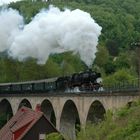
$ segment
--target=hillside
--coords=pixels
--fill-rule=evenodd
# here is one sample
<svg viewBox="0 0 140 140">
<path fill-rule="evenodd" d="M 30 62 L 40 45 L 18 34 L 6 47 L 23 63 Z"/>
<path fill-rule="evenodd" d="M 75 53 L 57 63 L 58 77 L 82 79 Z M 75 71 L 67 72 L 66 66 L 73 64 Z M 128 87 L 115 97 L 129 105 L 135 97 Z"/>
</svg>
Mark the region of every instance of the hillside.
<svg viewBox="0 0 140 140">
<path fill-rule="evenodd" d="M 40 1 L 32 2 L 29 0 L 23 1 L 9 4 L 9 7 L 16 9 L 24 16 L 25 24 L 28 24 L 37 13 L 43 8 L 47 8 L 51 4 L 60 8 L 63 10 L 64 8 L 68 8 L 72 10 L 77 8 L 85 11 L 91 14 L 91 15 L 100 26 L 102 26 L 102 33 L 99 40 L 98 51 L 96 55 L 96 58 L 92 67 L 94 70 L 101 72 L 104 80 L 107 84 L 111 81 L 117 82 L 117 79 L 123 79 L 128 81 L 136 78 L 138 69 L 137 61 L 138 61 L 134 46 L 131 46 L 131 43 L 134 42 L 139 41 L 140 33 L 139 23 L 140 21 L 139 16 L 140 18 L 140 1 L 136 0 L 133 1 L 129 0 L 113 0 L 115 1 L 107 0 L 68 0 L 64 2 L 63 1 L 59 2 L 58 0 L 54 0 L 53 2 L 42 2 Z M 31 80 L 57 76 L 64 75 L 68 75 L 72 73 L 81 71 L 87 69 L 85 65 L 79 58 L 76 54 L 74 57 L 70 51 L 69 53 L 58 55 L 52 55 L 48 61 L 45 65 L 37 65 L 35 60 L 30 59 L 24 62 L 20 62 L 3 57 L 0 58 L 0 65 L 1 69 L 0 71 L 1 77 L 0 82 L 17 81 Z"/>
<path fill-rule="evenodd" d="M 123 48 L 129 48 L 131 43 L 134 41 L 138 41 L 139 40 L 140 32 L 139 24 L 140 10 L 140 2 L 137 0 L 132 1 L 128 0 L 123 0 L 125 1 L 119 0 L 112 0 L 114 1 L 108 0 L 91 0 L 91 2 L 85 3 L 79 0 L 79 2 L 75 0 L 71 0 L 64 2 L 58 2 L 58 0 L 54 0 L 54 1 L 45 3 L 43 2 L 36 2 L 26 1 L 14 3 L 9 6 L 10 7 L 17 9 L 25 18 L 25 22 L 27 23 L 31 21 L 32 17 L 36 15 L 42 8 L 48 8 L 48 5 L 52 4 L 62 9 L 66 8 L 73 9 L 77 9 L 77 8 L 85 11 L 91 14 L 91 15 L 97 22 L 97 23 L 103 27 L 102 35 L 100 41 L 101 42 L 102 41 L 107 44 L 110 43 L 115 43 L 113 44 L 118 46 L 116 47 Z"/>
</svg>

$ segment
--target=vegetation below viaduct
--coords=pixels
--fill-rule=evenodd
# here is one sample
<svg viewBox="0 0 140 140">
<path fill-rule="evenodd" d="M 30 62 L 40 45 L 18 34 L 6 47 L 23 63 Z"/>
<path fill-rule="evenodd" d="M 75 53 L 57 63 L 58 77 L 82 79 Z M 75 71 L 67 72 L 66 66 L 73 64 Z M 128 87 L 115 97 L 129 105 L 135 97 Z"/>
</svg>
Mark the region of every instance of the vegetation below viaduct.
<svg viewBox="0 0 140 140">
<path fill-rule="evenodd" d="M 134 103 L 132 103 L 131 106 L 126 106 L 118 110 L 114 113 L 110 112 L 110 111 L 106 113 L 105 119 L 103 122 L 96 124 L 88 124 L 85 130 L 84 131 L 80 131 L 77 136 L 77 140 L 139 140 L 140 138 L 140 119 L 139 121 L 140 115 L 140 101 Z M 45 139 L 50 140 L 62 140 L 62 136 L 57 134 L 51 134 Z"/>
</svg>

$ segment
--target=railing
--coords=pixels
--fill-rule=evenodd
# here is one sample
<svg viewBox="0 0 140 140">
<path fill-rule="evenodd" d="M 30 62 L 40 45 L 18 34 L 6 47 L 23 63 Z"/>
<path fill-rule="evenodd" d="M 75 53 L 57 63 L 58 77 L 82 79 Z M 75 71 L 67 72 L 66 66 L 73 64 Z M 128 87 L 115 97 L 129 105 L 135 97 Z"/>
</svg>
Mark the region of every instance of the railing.
<svg viewBox="0 0 140 140">
<path fill-rule="evenodd" d="M 104 86 L 104 91 L 113 92 L 129 91 L 133 91 L 138 90 L 140 89 L 139 84 L 140 86 L 139 81 L 139 79 L 134 79 L 134 80 L 127 82 L 129 81 L 125 81 L 113 84 L 114 85 L 104 85 L 103 88 Z"/>
</svg>

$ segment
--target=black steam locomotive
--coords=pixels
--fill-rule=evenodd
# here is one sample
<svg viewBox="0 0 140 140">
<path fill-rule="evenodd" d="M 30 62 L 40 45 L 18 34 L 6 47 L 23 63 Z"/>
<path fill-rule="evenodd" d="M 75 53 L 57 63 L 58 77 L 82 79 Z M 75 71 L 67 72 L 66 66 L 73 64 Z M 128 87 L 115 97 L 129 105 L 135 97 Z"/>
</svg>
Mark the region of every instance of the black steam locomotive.
<svg viewBox="0 0 140 140">
<path fill-rule="evenodd" d="M 56 85 L 57 89 L 61 90 L 70 91 L 95 91 L 100 90 L 98 89 L 102 87 L 101 82 L 102 81 L 98 81 L 100 77 L 101 80 L 101 74 L 91 70 L 89 70 L 84 72 L 78 73 L 76 73 L 70 76 L 63 77 L 59 77 L 56 81 Z"/>
<path fill-rule="evenodd" d="M 47 79 L 35 81 L 20 82 L 16 83 L 12 83 L 0 84 L 0 93 L 28 93 L 45 92 L 56 92 L 60 91 L 67 92 L 72 92 L 89 91 L 95 91 L 99 90 L 102 86 L 100 81 L 97 80 L 100 78 L 101 78 L 101 74 L 91 70 L 89 70 L 84 72 L 78 73 L 76 73 L 70 76 L 66 76 L 54 78 Z"/>
</svg>

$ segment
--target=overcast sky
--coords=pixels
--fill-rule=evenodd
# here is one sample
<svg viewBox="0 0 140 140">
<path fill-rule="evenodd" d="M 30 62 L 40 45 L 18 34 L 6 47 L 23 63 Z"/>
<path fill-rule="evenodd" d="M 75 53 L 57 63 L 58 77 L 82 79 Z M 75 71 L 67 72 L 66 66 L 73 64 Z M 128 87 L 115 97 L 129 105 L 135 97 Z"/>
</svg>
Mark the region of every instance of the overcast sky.
<svg viewBox="0 0 140 140">
<path fill-rule="evenodd" d="M 7 4 L 11 2 L 21 1 L 19 0 L 0 0 L 0 5 Z"/>
</svg>

